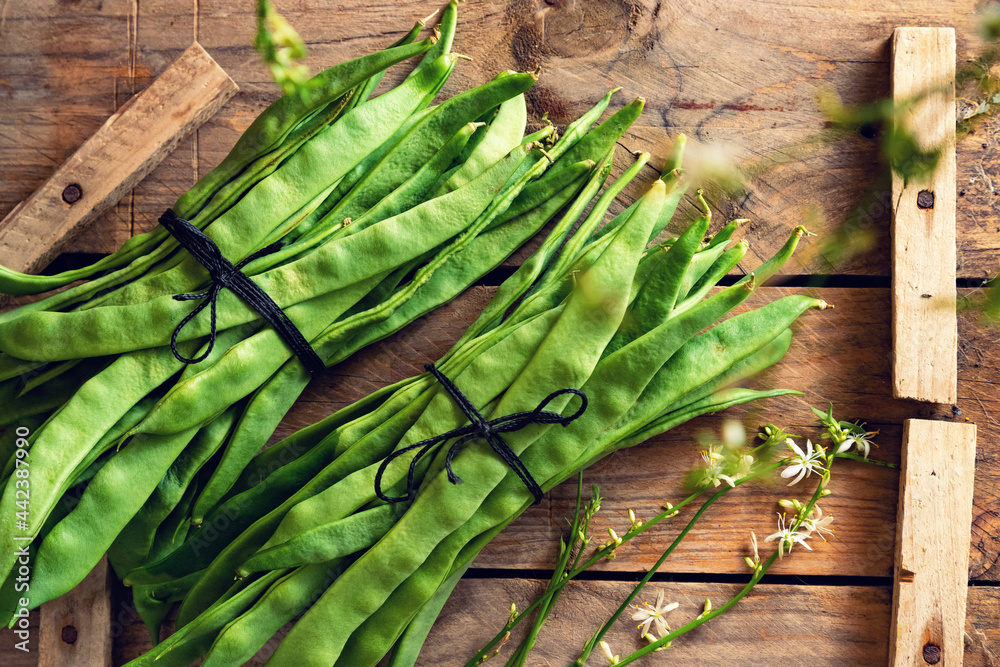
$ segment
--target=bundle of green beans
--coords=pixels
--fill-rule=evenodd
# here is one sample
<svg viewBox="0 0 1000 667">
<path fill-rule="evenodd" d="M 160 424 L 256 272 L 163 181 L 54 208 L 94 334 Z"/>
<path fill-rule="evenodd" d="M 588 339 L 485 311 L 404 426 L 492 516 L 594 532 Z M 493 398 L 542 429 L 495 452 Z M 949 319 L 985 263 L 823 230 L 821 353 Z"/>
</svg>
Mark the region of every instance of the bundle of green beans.
<svg viewBox="0 0 1000 667">
<path fill-rule="evenodd" d="M 185 665 L 203 656 L 210 666 L 244 664 L 284 625 L 298 618 L 267 664 L 374 666 L 393 648 L 391 667 L 413 666 L 426 634 L 459 577 L 482 547 L 535 500 L 520 478 L 491 449 L 476 443 L 459 452 L 451 464 L 463 483 L 450 482 L 446 464 L 449 444 L 409 469 L 416 452 L 400 450 L 468 423 L 465 413 L 431 374 L 423 374 L 392 385 L 293 435 L 255 457 L 230 492 L 179 548 L 125 576 L 151 610 L 181 599 L 176 632 L 131 665 Z M 604 193 L 573 233 L 574 216 L 563 217 L 537 252 L 503 283 L 486 310 L 436 365 L 488 419 L 533 409 L 557 389 L 581 388 L 590 401 L 585 413 L 569 425 L 535 424 L 503 436 L 544 491 L 615 450 L 634 445 L 701 414 L 760 398 L 795 393 L 731 388 L 732 384 L 777 362 L 791 345 L 791 323 L 808 308 L 825 308 L 823 301 L 794 295 L 718 322 L 788 260 L 804 231 L 800 227 L 773 258 L 733 286 L 713 292 L 717 282 L 746 254 L 744 242 L 729 248 L 737 223 L 730 223 L 706 240 L 711 215 L 706 211 L 678 237 L 646 250 L 668 223 L 683 192 L 676 169 L 669 169 L 637 203 L 599 229 L 611 202 L 649 157 L 644 156 Z M 382 489 L 396 497 L 415 484 L 417 491 L 410 506 L 381 501 L 375 489 L 380 466 Z M 577 412 L 581 399 L 563 394 L 544 407 L 566 415 Z M 585 190 L 570 209 L 582 208 L 591 196 Z"/>
<path fill-rule="evenodd" d="M 451 299 L 506 258 L 573 200 L 576 217 L 608 176 L 610 150 L 642 109 L 641 100 L 628 105 L 591 132 L 611 94 L 556 139 L 550 126 L 526 137 L 525 91 L 535 82 L 535 74 L 506 72 L 484 85 L 429 106 L 457 61 L 449 51 L 456 24 L 457 1 L 453 0 L 443 11 L 439 38 L 414 43 L 420 24 L 390 49 L 331 68 L 308 82 L 303 93 L 280 98 L 249 127 L 226 159 L 176 202 L 173 211 L 203 230 L 233 263 L 280 239 L 286 245 L 243 268 L 282 308 L 327 365 L 334 364 Z M 88 279 L 61 292 L 0 315 L 0 426 L 9 426 L 0 441 L 3 491 L 0 510 L 18 521 L 0 523 L 0 613 L 10 616 L 20 607 L 13 568 L 24 539 L 31 539 L 31 608 L 69 591 L 107 552 L 120 575 L 172 551 L 237 485 L 244 470 L 310 380 L 308 372 L 278 335 L 232 293 L 223 290 L 217 301 L 217 336 L 210 340 L 210 314 L 202 313 L 178 332 L 179 353 L 202 360 L 185 366 L 170 350 L 171 333 L 194 306 L 173 296 L 207 288 L 207 270 L 159 227 L 89 268 L 46 278 L 0 272 L 0 289 L 20 295 Z M 421 53 L 423 59 L 406 81 L 378 97 L 368 99 L 386 67 Z M 23 489 L 30 470 L 30 500 Z M 17 440 L 26 429 L 26 447 Z"/>
</svg>

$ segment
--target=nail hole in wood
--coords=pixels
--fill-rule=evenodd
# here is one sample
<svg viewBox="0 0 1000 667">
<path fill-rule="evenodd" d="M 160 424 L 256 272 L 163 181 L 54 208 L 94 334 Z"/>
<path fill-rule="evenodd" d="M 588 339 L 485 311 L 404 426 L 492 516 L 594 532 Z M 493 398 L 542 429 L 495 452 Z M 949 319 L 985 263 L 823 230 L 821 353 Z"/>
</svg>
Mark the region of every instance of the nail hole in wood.
<svg viewBox="0 0 1000 667">
<path fill-rule="evenodd" d="M 940 647 L 932 643 L 928 643 L 923 648 L 922 653 L 924 661 L 928 664 L 936 664 L 940 662 L 941 658 L 941 651 Z"/>
<path fill-rule="evenodd" d="M 61 633 L 61 640 L 70 645 L 74 644 L 78 637 L 78 633 L 75 627 L 71 625 L 67 625 L 62 628 Z"/>
<path fill-rule="evenodd" d="M 70 184 L 65 187 L 62 194 L 63 201 L 72 205 L 81 199 L 82 195 L 82 187 L 78 184 Z"/>
<path fill-rule="evenodd" d="M 917 206 L 921 209 L 930 209 L 934 208 L 935 197 L 933 193 L 927 190 L 921 190 L 917 196 Z"/>
</svg>

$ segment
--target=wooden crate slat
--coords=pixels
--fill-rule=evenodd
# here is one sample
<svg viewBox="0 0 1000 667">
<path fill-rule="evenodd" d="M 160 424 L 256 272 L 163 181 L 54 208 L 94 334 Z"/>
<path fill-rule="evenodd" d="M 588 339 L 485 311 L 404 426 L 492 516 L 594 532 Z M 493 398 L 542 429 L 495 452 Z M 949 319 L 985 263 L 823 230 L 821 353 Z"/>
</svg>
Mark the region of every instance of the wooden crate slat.
<svg viewBox="0 0 1000 667">
<path fill-rule="evenodd" d="M 34 193 L 0 221 L 0 252 L 6 267 L 17 271 L 34 272 L 45 266 L 76 236 L 150 172 L 159 161 L 175 147 L 178 141 L 211 115 L 235 93 L 236 85 L 198 44 L 194 44 L 144 91 L 131 99 L 114 114 Z"/>
<path fill-rule="evenodd" d="M 892 175 L 893 221 L 892 225 L 893 355 L 893 396 L 951 405 L 957 400 L 956 250 L 955 205 L 956 194 L 955 121 L 955 31 L 951 28 L 897 28 L 893 34 L 892 99 L 897 106 L 907 109 L 897 131 L 913 133 L 921 151 L 940 152 L 930 173 L 921 172 L 920 159 L 900 164 Z"/>
<path fill-rule="evenodd" d="M 899 667 L 915 664 L 931 655 L 946 665 L 962 665 L 968 574 L 968 544 L 971 520 L 976 457 L 976 425 L 912 419 L 904 422 L 902 469 L 898 509 L 897 541 L 893 597 L 893 617 L 890 640 L 890 664 Z"/>
<path fill-rule="evenodd" d="M 111 573 L 105 556 L 85 579 L 68 594 L 41 606 L 38 643 L 38 667 L 68 667 L 76 665 L 91 667 L 102 667 L 111 664 L 113 638 L 110 588 L 108 584 Z"/>
</svg>

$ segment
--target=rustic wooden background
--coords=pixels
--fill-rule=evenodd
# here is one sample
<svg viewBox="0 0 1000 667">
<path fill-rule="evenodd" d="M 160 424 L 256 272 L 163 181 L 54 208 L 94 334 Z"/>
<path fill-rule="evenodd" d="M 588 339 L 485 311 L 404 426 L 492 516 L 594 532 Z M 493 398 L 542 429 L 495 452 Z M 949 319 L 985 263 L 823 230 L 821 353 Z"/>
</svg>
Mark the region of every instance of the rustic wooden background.
<svg viewBox="0 0 1000 667">
<path fill-rule="evenodd" d="M 873 3 L 850 0 L 724 2 L 715 0 L 465 0 L 455 50 L 475 60 L 460 63 L 444 94 L 485 81 L 501 69 L 543 69 L 542 77 L 529 94 L 530 115 L 565 125 L 615 85 L 623 88 L 612 107 L 643 95 L 648 110 L 622 141 L 618 169 L 628 162 L 626 149 L 653 152 L 652 166 L 661 165 L 674 135 L 682 130 L 692 138 L 693 160 L 707 172 L 719 161 L 750 167 L 747 186 L 735 195 L 710 190 L 720 216 L 750 218 L 742 233 L 752 244 L 742 272 L 769 255 L 800 222 L 819 234 L 786 268 L 786 285 L 760 289 L 758 301 L 807 290 L 836 305 L 836 310 L 804 315 L 788 357 L 752 383 L 801 389 L 806 397 L 777 399 L 726 413 L 752 427 L 771 420 L 804 435 L 815 434 L 808 406 L 833 402 L 841 418 L 862 419 L 881 431 L 875 456 L 898 462 L 902 420 L 914 417 L 975 421 L 979 428 L 966 650 L 967 665 L 995 665 L 1000 659 L 1000 423 L 999 330 L 985 327 L 973 311 L 959 315 L 959 402 L 939 407 L 892 399 L 890 384 L 888 186 L 871 131 L 849 135 L 834 144 L 802 145 L 828 128 L 816 95 L 829 90 L 856 104 L 888 95 L 890 31 L 900 25 L 955 26 L 960 67 L 982 51 L 973 0 Z M 218 0 L 0 0 L 0 215 L 27 196 L 115 110 L 197 39 L 240 85 L 242 91 L 58 260 L 66 267 L 111 251 L 132 234 L 148 229 L 162 211 L 218 161 L 276 91 L 251 49 L 254 2 Z M 836 473 L 825 508 L 836 516 L 836 537 L 783 561 L 753 595 L 728 615 L 647 660 L 651 664 L 885 664 L 887 652 L 898 475 L 889 470 L 845 463 Z M 576 485 L 566 483 L 511 526 L 484 551 L 449 603 L 425 650 L 425 665 L 458 665 L 502 625 L 511 601 L 523 608 L 548 578 L 563 517 L 568 513 Z M 745 580 L 750 529 L 762 536 L 774 531 L 775 500 L 787 495 L 783 487 L 740 490 L 722 502 L 655 578 L 680 605 L 676 621 L 696 615 L 706 595 L 718 605 Z M 414 373 L 445 351 L 491 294 L 487 284 L 336 369 L 310 387 L 275 436 L 286 434 L 389 382 Z M 681 495 L 680 480 L 697 459 L 699 432 L 720 428 L 719 416 L 702 419 L 597 464 L 586 474 L 606 498 L 596 528 L 626 527 L 629 507 L 645 518 Z M 436 0 L 282 0 L 276 4 L 308 42 L 314 69 L 382 47 L 439 6 Z M 958 144 L 958 275 L 965 297 L 1000 266 L 1000 122 L 988 121 Z M 575 583 L 556 608 L 529 664 L 564 664 L 672 539 L 679 524 L 665 524 L 598 567 L 593 579 Z M 114 622 L 116 665 L 140 654 L 149 643 L 124 591 L 118 591 Z M 823 240 L 839 232 L 872 241 L 872 250 L 839 263 Z M 35 665 L 38 656 L 16 652 L 10 633 L 0 633 L 0 664 Z M 609 638 L 620 654 L 639 646 L 633 624 L 625 620 Z M 642 185 L 637 183 L 621 199 L 627 206 Z"/>
</svg>

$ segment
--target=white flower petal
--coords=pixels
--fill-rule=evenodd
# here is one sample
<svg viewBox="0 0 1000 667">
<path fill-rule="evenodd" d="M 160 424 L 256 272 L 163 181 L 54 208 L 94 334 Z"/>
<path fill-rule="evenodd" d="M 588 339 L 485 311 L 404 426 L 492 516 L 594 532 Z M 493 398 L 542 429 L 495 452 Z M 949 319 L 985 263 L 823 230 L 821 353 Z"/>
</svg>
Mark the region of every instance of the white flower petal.
<svg viewBox="0 0 1000 667">
<path fill-rule="evenodd" d="M 800 471 L 804 467 L 799 464 L 795 464 L 787 467 L 781 472 L 781 477 L 786 479 L 794 475 Z"/>
<path fill-rule="evenodd" d="M 790 438 L 786 440 L 787 444 L 797 457 L 806 458 L 806 453 Z"/>
</svg>

